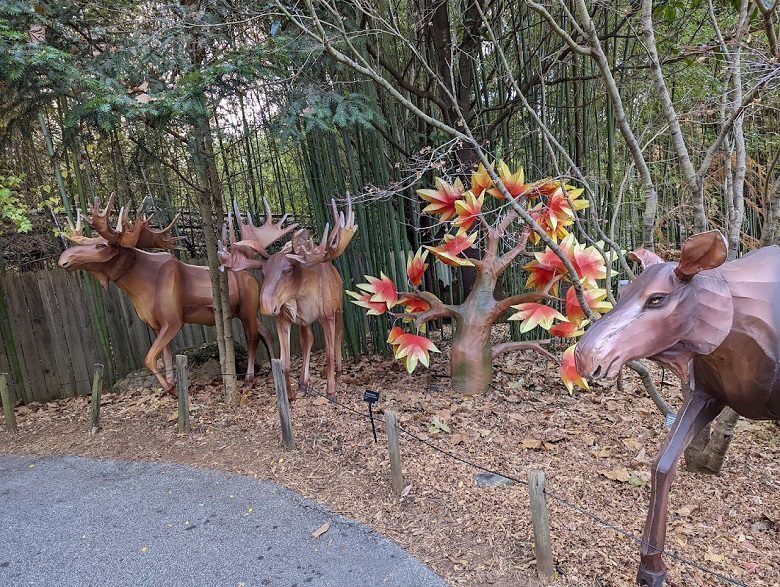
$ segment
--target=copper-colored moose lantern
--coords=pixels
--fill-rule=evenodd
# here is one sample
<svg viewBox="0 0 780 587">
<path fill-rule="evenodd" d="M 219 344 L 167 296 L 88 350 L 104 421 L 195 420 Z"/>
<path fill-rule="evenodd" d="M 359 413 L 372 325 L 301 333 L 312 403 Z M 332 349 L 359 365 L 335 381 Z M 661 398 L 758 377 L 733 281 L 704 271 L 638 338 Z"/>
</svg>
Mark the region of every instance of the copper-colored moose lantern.
<svg viewBox="0 0 780 587">
<path fill-rule="evenodd" d="M 149 325 L 157 335 L 143 362 L 156 377 L 164 390 L 176 396 L 172 350 L 169 345 L 185 323 L 215 325 L 211 282 L 207 267 L 184 264 L 168 252 L 149 252 L 141 249 L 173 249 L 175 244 L 170 232 L 176 219 L 167 227 L 161 230 L 150 229 L 149 220 L 129 221 L 122 208 L 115 228 L 109 223 L 113 200 L 112 196 L 101 212 L 97 199 L 92 207 L 87 221 L 99 236 L 93 237 L 83 236 L 80 215 L 75 227 L 70 226 L 65 236 L 75 245 L 64 251 L 59 258 L 59 265 L 69 271 L 83 270 L 97 278 L 105 289 L 111 281 L 128 294 L 140 319 Z M 258 342 L 262 338 L 270 357 L 271 335 L 258 319 L 258 299 L 260 284 L 251 274 L 230 274 L 229 279 L 229 300 L 231 315 L 241 318 L 247 343 L 248 365 L 244 381 L 251 382 L 254 377 L 254 366 Z M 165 366 L 165 377 L 157 368 L 157 359 L 162 352 Z"/>
<path fill-rule="evenodd" d="M 282 229 L 286 216 L 274 225 L 268 203 L 264 200 L 266 219 L 261 227 L 255 227 L 250 216 L 244 221 L 236 209 L 241 241 L 231 242 L 230 251 L 221 250 L 220 255 L 223 266 L 235 272 L 247 269 L 262 269 L 263 280 L 260 292 L 260 311 L 263 315 L 274 316 L 280 345 L 280 356 L 287 381 L 288 396 L 293 400 L 296 395 L 289 382 L 290 356 L 290 332 L 293 324 L 300 326 L 300 341 L 303 362 L 297 390 L 304 392 L 308 389 L 310 354 L 314 339 L 312 326 L 316 321 L 322 326 L 325 336 L 327 380 L 326 393 L 329 398 L 335 398 L 335 374 L 341 371 L 343 327 L 343 280 L 331 262 L 343 253 L 357 231 L 349 197 L 347 214 L 339 211 L 332 200 L 334 226 L 332 232 L 327 224 L 319 244 L 315 244 L 307 230 L 298 230 L 278 253 L 269 256 L 265 249 L 297 225 L 291 225 Z M 233 239 L 232 225 L 228 232 Z"/>
<path fill-rule="evenodd" d="M 580 374 L 591 380 L 615 376 L 622 365 L 634 359 L 646 357 L 675 371 L 683 381 L 689 381 L 691 391 L 677 415 L 673 428 L 653 465 L 650 507 L 645 527 L 637 583 L 654 587 L 662 585 L 667 570 L 660 556 L 664 547 L 669 493 L 680 455 L 695 436 L 727 406 L 750 419 L 780 419 L 780 247 L 762 248 L 728 264 L 726 243 L 718 231 L 691 236 L 683 245 L 680 262 L 664 262 L 652 252 L 640 249 L 632 254 L 644 267 L 643 273 L 623 290 L 615 308 L 591 327 L 576 345 L 575 360 Z"/>
</svg>

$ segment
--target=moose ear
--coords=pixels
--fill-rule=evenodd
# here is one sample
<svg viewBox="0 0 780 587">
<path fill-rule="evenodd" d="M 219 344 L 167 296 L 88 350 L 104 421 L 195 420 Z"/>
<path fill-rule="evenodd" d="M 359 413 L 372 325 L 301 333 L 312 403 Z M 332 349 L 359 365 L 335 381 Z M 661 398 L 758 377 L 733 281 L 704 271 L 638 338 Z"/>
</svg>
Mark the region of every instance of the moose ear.
<svg viewBox="0 0 780 587">
<path fill-rule="evenodd" d="M 627 254 L 630 260 L 639 262 L 643 269 L 647 269 L 649 266 L 665 262 L 660 257 L 653 252 L 643 248 L 641 248 Z"/>
<path fill-rule="evenodd" d="M 692 236 L 684 242 L 681 253 L 681 258 L 678 266 L 675 270 L 676 276 L 682 281 L 688 281 L 701 271 L 712 269 L 719 266 L 725 262 L 728 250 L 726 240 L 719 231 L 715 230 Z"/>
</svg>

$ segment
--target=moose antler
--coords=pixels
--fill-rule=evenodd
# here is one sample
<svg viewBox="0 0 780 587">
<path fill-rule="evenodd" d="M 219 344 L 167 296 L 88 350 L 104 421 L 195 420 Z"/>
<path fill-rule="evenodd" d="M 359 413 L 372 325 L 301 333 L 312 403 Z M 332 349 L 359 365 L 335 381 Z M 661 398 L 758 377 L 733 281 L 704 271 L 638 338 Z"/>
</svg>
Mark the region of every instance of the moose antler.
<svg viewBox="0 0 780 587">
<path fill-rule="evenodd" d="M 172 228 L 178 220 L 180 215 L 176 215 L 168 226 L 159 230 L 150 228 L 151 218 L 145 217 L 140 220 L 132 221 L 126 221 L 123 208 L 120 212 L 120 218 L 117 226 L 121 228 L 119 246 L 130 248 L 172 249 L 176 245 L 175 240 L 171 233 Z"/>
<path fill-rule="evenodd" d="M 83 234 L 81 211 L 77 209 L 77 221 L 75 227 L 69 219 L 68 222 L 68 226 L 66 230 L 63 234 L 67 240 L 77 245 L 83 245 L 103 243 L 106 242 L 104 238 L 99 236 L 97 237 L 88 237 Z"/>
<path fill-rule="evenodd" d="M 265 222 L 260 226 L 256 226 L 253 222 L 251 215 L 248 210 L 246 216 L 246 222 L 242 217 L 236 201 L 233 205 L 238 224 L 239 233 L 242 241 L 251 241 L 251 247 L 258 251 L 263 251 L 263 256 L 268 256 L 265 252 L 266 248 L 286 235 L 297 227 L 298 223 L 293 223 L 284 228 L 284 224 L 289 216 L 286 214 L 280 219 L 278 223 L 274 224 L 272 212 L 269 204 L 264 196 L 263 203 L 265 214 Z M 230 224 L 230 233 L 233 233 L 232 218 L 229 218 Z"/>
<path fill-rule="evenodd" d="M 90 209 L 90 216 L 87 221 L 94 230 L 109 244 L 127 248 L 140 248 L 171 249 L 175 247 L 175 240 L 171 235 L 171 231 L 179 217 L 178 213 L 169 225 L 160 230 L 150 228 L 151 218 L 144 217 L 140 220 L 130 221 L 126 219 L 126 211 L 124 206 L 120 211 L 115 228 L 110 226 L 110 216 L 114 197 L 112 193 L 105 208 L 101 211 L 97 197 Z"/>
<path fill-rule="evenodd" d="M 110 244 L 118 244 L 121 227 L 121 218 L 122 214 L 120 212 L 120 218 L 116 229 L 110 226 L 110 216 L 114 198 L 114 192 L 109 197 L 105 208 L 101 211 L 98 198 L 96 197 L 90 209 L 90 215 L 86 222 L 102 237 Z"/>
<path fill-rule="evenodd" d="M 335 200 L 331 200 L 334 223 L 334 228 L 331 234 L 330 225 L 326 224 L 320 243 L 316 247 L 307 230 L 301 230 L 295 233 L 292 239 L 292 248 L 293 254 L 289 254 L 288 257 L 308 267 L 335 259 L 342 254 L 356 233 L 358 227 L 354 224 L 355 217 L 352 207 L 350 194 L 347 194 L 347 211 L 346 215 L 338 210 Z"/>
</svg>

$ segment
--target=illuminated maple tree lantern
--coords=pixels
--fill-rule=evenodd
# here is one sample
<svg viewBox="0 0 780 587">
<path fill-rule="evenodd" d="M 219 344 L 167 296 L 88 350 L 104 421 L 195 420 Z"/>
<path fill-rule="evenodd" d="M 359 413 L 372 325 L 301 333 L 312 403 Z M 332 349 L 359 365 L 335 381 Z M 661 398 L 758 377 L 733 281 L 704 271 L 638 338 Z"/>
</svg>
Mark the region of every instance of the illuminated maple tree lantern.
<svg viewBox="0 0 780 587">
<path fill-rule="evenodd" d="M 527 227 L 520 228 L 516 244 L 503 254 L 499 252 L 500 242 L 508 233 L 518 214 L 510 207 L 498 210 L 498 220 L 492 225 L 487 222 L 484 209 L 486 194 L 503 201 L 503 195 L 493 183 L 482 165 L 471 176 L 471 188 L 467 190 L 460 178 L 451 183 L 435 177 L 435 188 L 417 190 L 418 195 L 428 204 L 424 212 L 438 217 L 448 228 L 440 245 L 422 247 L 407 259 L 407 285 L 401 289 L 383 272 L 380 277 L 366 276 L 366 283 L 357 284 L 358 291 L 347 291 L 353 302 L 366 309 L 368 315 L 387 315 L 394 321 L 387 342 L 410 374 L 420 364 L 429 367 L 431 353 L 440 352 L 425 335 L 425 324 L 433 319 L 450 318 L 454 324 L 451 358 L 451 386 L 457 393 L 474 394 L 484 391 L 491 382 L 493 360 L 506 353 L 530 348 L 556 362 L 558 360 L 541 346 L 548 341 L 520 341 L 491 345 L 492 325 L 511 309 L 517 310 L 509 319 L 520 321 L 520 332 L 527 332 L 539 327 L 563 339 L 573 339 L 581 335 L 587 320 L 573 289 L 564 263 L 549 247 L 535 253 L 532 261 L 523 266 L 528 273 L 526 286 L 530 291 L 498 300 L 494 294 L 499 279 L 518 257 L 526 252 L 528 242 L 538 243 L 540 238 Z M 606 289 L 599 288 L 598 282 L 606 278 L 608 269 L 603 257 L 596 248 L 579 243 L 568 229 L 575 223 L 577 211 L 588 207 L 588 201 L 580 198 L 583 190 L 553 179 L 527 183 L 522 168 L 513 173 L 503 161 L 496 165 L 500 179 L 510 196 L 526 208 L 544 230 L 559 246 L 576 271 L 590 309 L 597 314 L 610 310 Z M 429 267 L 429 254 L 445 265 L 458 268 L 473 267 L 476 273 L 475 282 L 464 302 L 456 305 L 446 304 L 431 292 L 421 290 L 424 273 Z M 575 370 L 573 345 L 564 353 L 561 363 L 561 376 L 570 393 L 576 385 L 587 389 L 587 383 Z M 477 243 L 481 227 L 486 235 L 479 259 L 466 257 L 465 252 Z M 564 284 L 570 285 L 564 300 L 555 299 Z M 550 305 L 557 300 L 561 308 Z"/>
</svg>

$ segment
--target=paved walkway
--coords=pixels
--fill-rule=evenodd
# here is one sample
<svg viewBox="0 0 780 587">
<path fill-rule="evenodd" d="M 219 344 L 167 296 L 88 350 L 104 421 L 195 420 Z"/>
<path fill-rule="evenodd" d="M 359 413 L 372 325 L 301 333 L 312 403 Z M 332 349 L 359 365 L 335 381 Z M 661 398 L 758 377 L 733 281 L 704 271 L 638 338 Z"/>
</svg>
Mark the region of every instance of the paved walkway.
<svg viewBox="0 0 780 587">
<path fill-rule="evenodd" d="M 216 587 L 220 586 L 349 587 L 371 586 L 438 587 L 446 584 L 435 574 L 395 544 L 364 526 L 333 514 L 313 502 L 275 484 L 235 475 L 165 464 L 98 461 L 69 457 L 44 459 L 0 456 L 0 585 L 53 587 L 112 586 Z M 329 521 L 329 530 L 316 540 L 311 534 Z"/>
</svg>

